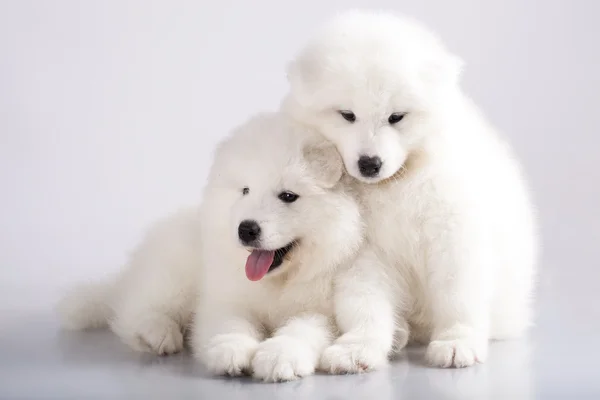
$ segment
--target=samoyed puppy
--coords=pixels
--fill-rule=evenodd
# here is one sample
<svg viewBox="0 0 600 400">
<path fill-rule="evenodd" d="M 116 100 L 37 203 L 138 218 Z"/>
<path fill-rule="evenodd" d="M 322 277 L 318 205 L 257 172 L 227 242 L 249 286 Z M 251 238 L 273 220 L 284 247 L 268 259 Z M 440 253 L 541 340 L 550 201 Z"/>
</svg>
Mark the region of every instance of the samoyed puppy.
<svg viewBox="0 0 600 400">
<path fill-rule="evenodd" d="M 339 295 L 347 300 L 337 302 L 336 318 L 343 334 L 323 355 L 323 364 L 333 372 L 352 372 L 381 367 L 390 351 L 394 329 L 405 330 L 408 320 L 411 339 L 428 342 L 426 357 L 429 365 L 443 367 L 465 367 L 486 360 L 489 340 L 521 336 L 531 323 L 537 247 L 535 219 L 527 187 L 519 165 L 509 147 L 460 88 L 458 80 L 463 61 L 448 51 L 436 36 L 415 20 L 383 12 L 353 10 L 339 14 L 326 23 L 289 64 L 288 74 L 291 90 L 281 107 L 288 115 L 316 129 L 336 146 L 343 158 L 346 170 L 355 180 L 365 211 L 367 242 L 356 262 L 362 273 L 348 273 Z M 371 291 L 357 291 L 353 285 L 364 285 L 364 271 L 370 271 Z"/>
<path fill-rule="evenodd" d="M 85 285 L 74 289 L 58 305 L 65 326 L 80 329 L 107 325 L 134 349 L 162 355 L 182 350 L 185 332 L 190 332 L 192 351 L 212 373 L 234 375 L 247 373 L 266 381 L 282 381 L 294 379 L 313 373 L 323 351 L 337 334 L 333 313 L 334 278 L 351 265 L 364 237 L 360 208 L 343 172 L 343 162 L 334 146 L 278 113 L 258 114 L 239 127 L 218 146 L 200 207 L 183 210 L 157 223 L 134 253 L 126 268 L 111 282 Z"/>
<path fill-rule="evenodd" d="M 265 381 L 287 381 L 311 374 L 317 366 L 322 352 L 337 334 L 334 318 L 334 282 L 337 276 L 351 265 L 364 237 L 360 208 L 344 177 L 342 160 L 334 146 L 313 133 L 278 114 L 265 114 L 252 120 L 219 147 L 208 181 L 200 214 L 202 239 L 200 249 L 202 263 L 198 303 L 192 333 L 193 353 L 215 374 L 239 375 L 245 372 Z"/>
</svg>

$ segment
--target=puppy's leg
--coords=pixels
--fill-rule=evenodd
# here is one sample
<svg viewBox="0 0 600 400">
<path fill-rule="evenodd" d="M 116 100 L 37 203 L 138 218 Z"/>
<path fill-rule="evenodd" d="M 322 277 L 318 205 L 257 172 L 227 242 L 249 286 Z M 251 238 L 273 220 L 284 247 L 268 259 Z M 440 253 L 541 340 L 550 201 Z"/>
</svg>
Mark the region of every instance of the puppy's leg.
<svg viewBox="0 0 600 400">
<path fill-rule="evenodd" d="M 136 350 L 160 354 L 167 354 L 177 352 L 183 348 L 183 330 L 189 322 L 195 304 L 196 288 L 197 283 L 195 278 L 198 268 L 198 250 L 199 236 L 197 232 L 199 225 L 196 220 L 196 211 L 192 209 L 183 210 L 156 222 L 148 231 L 129 259 L 128 263 L 115 280 L 108 296 L 112 313 L 108 321 L 111 328 L 122 340 Z"/>
<path fill-rule="evenodd" d="M 176 277 L 169 273 L 168 263 L 159 268 L 147 268 L 147 272 L 129 280 L 124 287 L 115 306 L 114 319 L 110 321 L 111 329 L 127 344 L 134 350 L 162 355 L 172 354 L 182 350 L 184 344 L 183 331 L 191 319 L 195 287 L 186 282 L 183 277 Z"/>
<path fill-rule="evenodd" d="M 197 288 L 196 276 L 198 268 L 198 255 L 192 233 L 186 226 L 190 224 L 186 213 L 179 218 L 173 217 L 160 222 L 152 229 L 133 254 L 126 269 L 122 273 L 116 283 L 117 288 L 113 300 L 114 315 L 110 323 L 111 329 L 126 343 L 135 350 L 163 355 L 181 351 L 184 345 L 183 331 L 189 324 L 195 303 Z"/>
<path fill-rule="evenodd" d="M 133 266 L 119 282 L 120 286 L 119 294 L 115 302 L 114 317 L 110 322 L 111 329 L 127 344 L 135 350 L 162 355 L 174 353 L 181 351 L 184 345 L 183 331 L 189 323 L 193 309 L 196 291 L 195 280 L 190 278 L 194 272 L 185 273 L 186 270 L 192 270 L 195 266 L 192 258 L 182 260 L 163 254 L 156 254 L 158 249 L 151 254 L 158 256 L 152 259 L 133 260 L 141 264 Z"/>
<path fill-rule="evenodd" d="M 334 299 L 336 320 L 338 327 L 342 334 L 333 344 L 325 350 L 321 358 L 321 368 L 331 373 L 357 373 L 381 368 L 387 364 L 389 355 L 393 345 L 395 330 L 395 308 L 393 291 L 384 267 L 371 249 L 364 249 L 350 269 L 341 273 L 336 282 Z"/>
<path fill-rule="evenodd" d="M 131 309 L 126 312 L 118 314 L 114 321 L 111 322 L 111 329 L 128 345 L 133 349 L 137 351 L 150 353 L 160 355 L 167 355 L 179 352 L 183 349 L 184 343 L 182 328 L 180 324 L 174 319 L 169 316 L 169 313 L 155 312 L 152 310 L 139 307 L 137 312 Z"/>
<path fill-rule="evenodd" d="M 293 318 L 284 326 L 275 332 L 272 338 L 267 339 L 259 345 L 252 361 L 253 377 L 271 382 L 294 380 L 314 373 L 323 350 L 332 342 L 332 324 L 325 315 L 317 314 L 309 314 Z"/>
<path fill-rule="evenodd" d="M 426 293 L 433 330 L 426 355 L 429 365 L 441 367 L 465 367 L 484 362 L 487 356 L 490 318 L 491 278 L 491 254 L 485 244 L 485 235 L 465 235 L 466 230 L 461 229 L 459 233 L 448 228 L 444 235 L 439 235 L 430 247 L 428 256 Z"/>
<path fill-rule="evenodd" d="M 197 313 L 192 328 L 192 350 L 195 357 L 201 361 L 212 374 L 219 375 L 237 376 L 250 373 L 250 368 L 252 359 L 260 342 L 264 339 L 264 330 L 257 320 L 251 317 L 241 308 L 237 310 L 229 306 L 212 303 L 210 310 L 202 306 Z"/>
</svg>

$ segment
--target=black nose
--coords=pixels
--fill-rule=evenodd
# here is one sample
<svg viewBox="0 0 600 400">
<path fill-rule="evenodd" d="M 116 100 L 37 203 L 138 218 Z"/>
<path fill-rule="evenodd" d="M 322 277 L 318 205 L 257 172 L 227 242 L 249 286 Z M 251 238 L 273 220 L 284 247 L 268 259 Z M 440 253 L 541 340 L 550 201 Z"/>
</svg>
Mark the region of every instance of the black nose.
<svg viewBox="0 0 600 400">
<path fill-rule="evenodd" d="M 257 222 L 252 220 L 245 220 L 240 223 L 238 230 L 238 235 L 243 244 L 249 244 L 254 242 L 260 238 L 261 229 Z"/>
<path fill-rule="evenodd" d="M 358 166 L 361 174 L 365 177 L 371 178 L 377 176 L 381 168 L 382 164 L 382 160 L 378 157 L 361 156 L 358 161 Z"/>
</svg>

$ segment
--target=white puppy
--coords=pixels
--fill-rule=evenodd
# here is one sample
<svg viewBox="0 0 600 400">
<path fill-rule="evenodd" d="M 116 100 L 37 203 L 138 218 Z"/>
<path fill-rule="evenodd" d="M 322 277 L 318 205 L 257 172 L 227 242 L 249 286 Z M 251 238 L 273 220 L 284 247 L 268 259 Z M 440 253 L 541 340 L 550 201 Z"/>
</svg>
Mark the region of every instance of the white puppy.
<svg viewBox="0 0 600 400">
<path fill-rule="evenodd" d="M 263 114 L 251 119 L 219 145 L 200 209 L 184 210 L 157 224 L 133 255 L 127 267 L 113 281 L 77 287 L 60 302 L 59 309 L 64 325 L 77 329 L 109 325 L 124 341 L 137 350 L 168 354 L 183 348 L 183 334 L 196 311 L 192 333 L 192 349 L 212 373 L 236 375 L 246 372 L 266 381 L 290 380 L 313 373 L 323 350 L 337 333 L 333 317 L 333 279 L 338 272 L 348 267 L 359 249 L 364 233 L 359 207 L 348 186 L 343 183 L 343 163 L 335 147 L 278 114 Z"/>
<path fill-rule="evenodd" d="M 202 269 L 201 286 L 192 339 L 194 352 L 213 373 L 233 375 L 251 372 L 254 377 L 268 381 L 290 380 L 313 373 L 323 350 L 329 345 L 336 332 L 333 316 L 333 279 L 337 273 L 350 265 L 362 242 L 363 230 L 358 203 L 342 182 L 343 163 L 333 145 L 327 143 L 324 147 L 307 142 L 307 132 L 278 114 L 258 116 L 240 129 L 219 147 L 206 187 L 201 211 L 202 227 Z"/>
<path fill-rule="evenodd" d="M 337 147 L 350 174 L 362 183 L 357 185 L 366 208 L 367 243 L 358 262 L 341 286 L 336 302 L 337 322 L 344 333 L 333 346 L 325 351 L 322 362 L 332 371 L 354 372 L 362 369 L 380 367 L 391 349 L 394 322 L 405 335 L 407 318 L 413 339 L 430 341 L 425 357 L 431 365 L 443 367 L 464 367 L 486 360 L 488 339 L 520 336 L 532 322 L 531 307 L 537 248 L 534 218 L 527 189 L 518 164 L 506 143 L 487 122 L 457 84 L 462 61 L 447 51 L 436 37 L 417 22 L 381 12 L 349 11 L 335 17 L 315 36 L 289 65 L 290 94 L 283 103 L 283 109 L 297 120 L 316 128 Z M 355 289 L 356 284 L 364 287 L 366 276 L 374 286 L 368 291 Z"/>
</svg>

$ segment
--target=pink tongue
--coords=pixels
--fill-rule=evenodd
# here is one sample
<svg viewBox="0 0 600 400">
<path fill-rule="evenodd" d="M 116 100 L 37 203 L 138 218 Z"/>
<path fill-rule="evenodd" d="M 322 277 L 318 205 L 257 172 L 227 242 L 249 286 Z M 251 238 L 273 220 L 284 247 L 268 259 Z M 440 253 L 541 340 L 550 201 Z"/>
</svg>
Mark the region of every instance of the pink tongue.
<svg viewBox="0 0 600 400">
<path fill-rule="evenodd" d="M 248 257 L 245 268 L 247 278 L 252 281 L 257 281 L 261 279 L 265 276 L 269 269 L 274 259 L 275 253 L 274 251 L 257 250 L 253 250 L 251 254 Z"/>
</svg>

